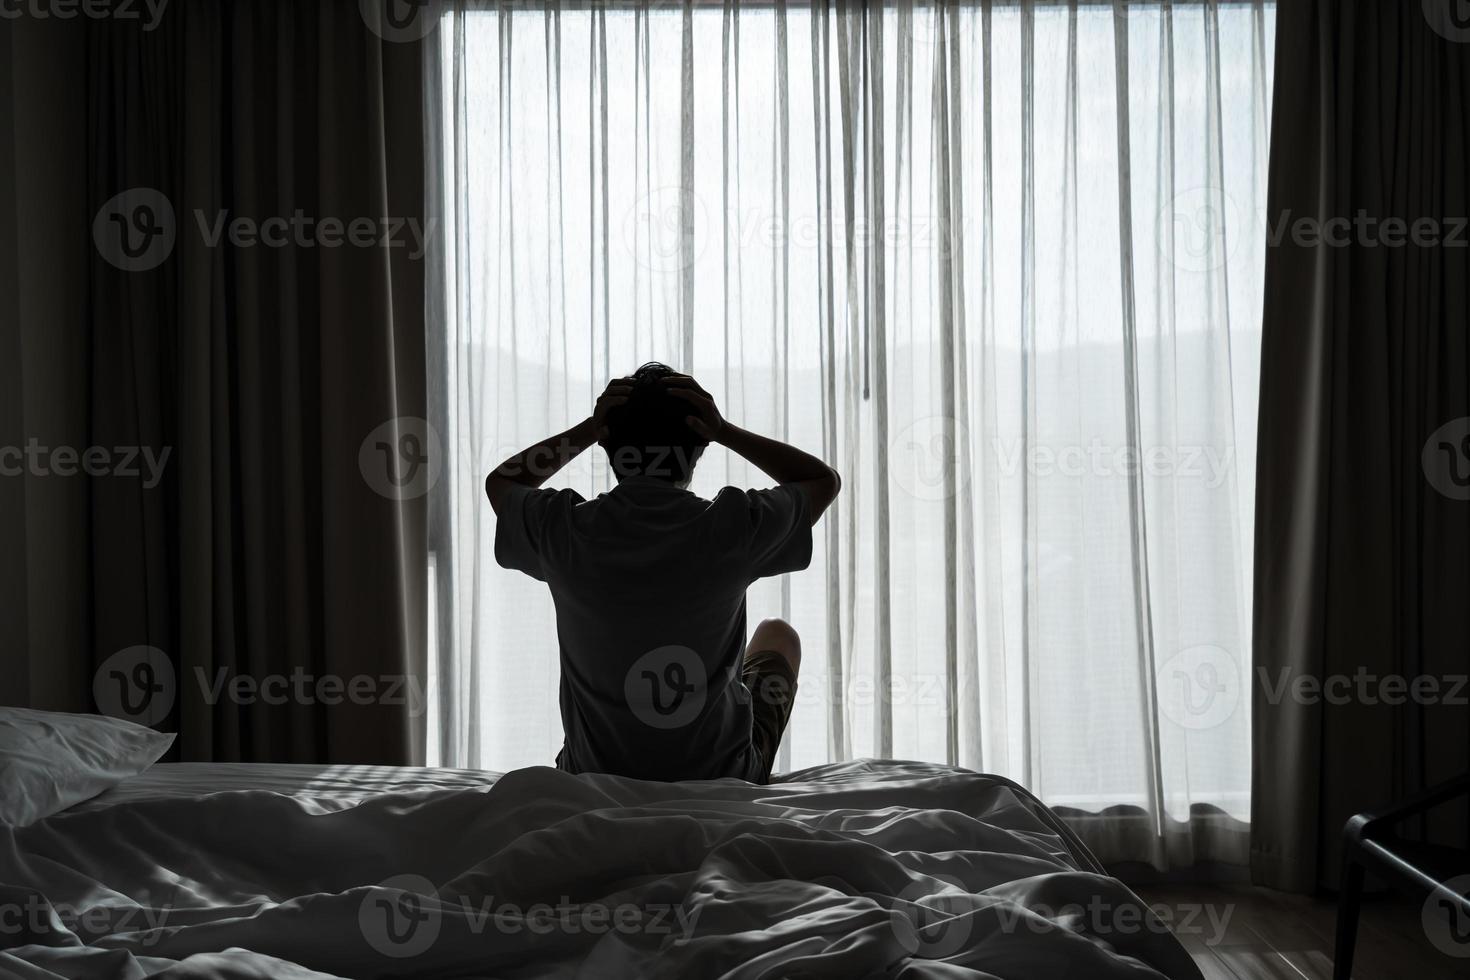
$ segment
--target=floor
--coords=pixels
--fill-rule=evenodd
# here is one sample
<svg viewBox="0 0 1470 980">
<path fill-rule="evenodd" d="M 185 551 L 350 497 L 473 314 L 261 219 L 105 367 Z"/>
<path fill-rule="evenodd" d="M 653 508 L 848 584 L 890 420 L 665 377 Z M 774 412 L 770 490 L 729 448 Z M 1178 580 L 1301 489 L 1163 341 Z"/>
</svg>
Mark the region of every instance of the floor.
<svg viewBox="0 0 1470 980">
<path fill-rule="evenodd" d="M 1144 885 L 1134 889 L 1151 905 L 1167 907 L 1176 934 L 1193 956 L 1207 980 L 1331 980 L 1336 908 L 1333 902 L 1243 886 Z M 1359 928 L 1353 975 L 1356 980 L 1442 980 L 1470 978 L 1470 958 L 1454 959 L 1431 946 L 1421 926 L 1419 903 L 1388 895 L 1366 898 Z"/>
</svg>

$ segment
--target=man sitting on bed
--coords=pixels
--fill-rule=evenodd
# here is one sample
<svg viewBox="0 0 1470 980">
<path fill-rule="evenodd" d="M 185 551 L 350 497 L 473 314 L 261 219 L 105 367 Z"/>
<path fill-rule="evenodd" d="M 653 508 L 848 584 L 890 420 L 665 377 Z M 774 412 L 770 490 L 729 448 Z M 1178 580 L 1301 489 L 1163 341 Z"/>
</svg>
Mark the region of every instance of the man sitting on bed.
<svg viewBox="0 0 1470 980">
<path fill-rule="evenodd" d="M 792 708 L 801 655 L 798 633 L 782 619 L 762 620 L 746 644 L 746 588 L 758 578 L 804 569 L 810 563 L 813 526 L 840 491 L 840 477 L 828 464 L 792 446 L 748 432 L 726 421 L 697 381 L 653 362 L 608 385 L 588 419 L 521 452 L 489 474 L 485 489 L 498 520 L 494 552 L 498 563 L 547 583 L 554 599 L 561 658 L 560 706 L 566 739 L 556 765 L 569 772 L 603 772 L 666 781 L 728 777 L 766 783 Z M 687 490 L 696 462 L 709 443 L 719 443 L 747 459 L 780 485 L 772 489 L 746 491 L 727 486 L 708 501 Z M 589 501 L 574 491 L 536 489 L 595 441 L 606 451 L 618 485 Z"/>
</svg>

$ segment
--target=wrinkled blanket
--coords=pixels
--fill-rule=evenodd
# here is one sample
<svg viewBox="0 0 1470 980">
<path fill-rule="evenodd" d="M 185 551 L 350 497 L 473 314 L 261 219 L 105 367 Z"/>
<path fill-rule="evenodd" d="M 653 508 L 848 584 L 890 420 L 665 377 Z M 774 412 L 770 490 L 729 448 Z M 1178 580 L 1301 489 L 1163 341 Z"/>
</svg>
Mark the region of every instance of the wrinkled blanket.
<svg viewBox="0 0 1470 980">
<path fill-rule="evenodd" d="M 999 778 L 927 764 L 867 761 L 816 767 L 769 787 L 733 781 L 661 784 L 535 768 L 508 773 L 487 789 L 390 791 L 334 811 L 297 796 L 254 789 L 77 808 L 23 829 L 0 829 L 0 975 L 30 978 L 319 978 L 323 977 L 812 978 L 1199 978 L 1183 947 L 1123 884 L 1105 875 L 1060 821 L 1018 786 Z"/>
</svg>

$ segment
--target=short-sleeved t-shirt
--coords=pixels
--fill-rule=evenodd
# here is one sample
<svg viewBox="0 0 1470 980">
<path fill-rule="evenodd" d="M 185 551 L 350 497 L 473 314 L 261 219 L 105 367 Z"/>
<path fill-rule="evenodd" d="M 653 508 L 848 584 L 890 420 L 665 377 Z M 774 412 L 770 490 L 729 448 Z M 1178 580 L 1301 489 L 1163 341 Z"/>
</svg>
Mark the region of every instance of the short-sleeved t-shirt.
<svg viewBox="0 0 1470 980">
<path fill-rule="evenodd" d="M 555 605 L 561 664 L 560 705 L 566 742 L 556 764 L 571 772 L 603 772 L 664 781 L 723 777 L 758 778 L 761 763 L 752 749 L 750 694 L 739 679 L 746 627 L 746 588 L 758 578 L 807 568 L 813 547 L 807 495 L 794 485 L 747 491 L 727 486 L 710 501 L 655 477 L 631 477 L 589 502 L 574 491 L 510 488 L 499 516 L 494 547 L 497 563 L 548 583 Z"/>
</svg>

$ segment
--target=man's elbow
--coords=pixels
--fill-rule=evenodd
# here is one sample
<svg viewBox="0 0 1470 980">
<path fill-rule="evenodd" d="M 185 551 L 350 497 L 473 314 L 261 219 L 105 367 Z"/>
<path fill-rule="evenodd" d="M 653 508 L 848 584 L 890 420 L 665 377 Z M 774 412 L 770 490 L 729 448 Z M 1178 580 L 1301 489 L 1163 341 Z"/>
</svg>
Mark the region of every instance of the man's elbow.
<svg viewBox="0 0 1470 980">
<path fill-rule="evenodd" d="M 810 517 L 812 525 L 817 524 L 839 494 L 842 485 L 841 476 L 835 469 L 828 467 L 827 474 L 810 485 L 809 493 L 812 505 Z"/>
<path fill-rule="evenodd" d="M 505 496 L 507 481 L 492 471 L 485 479 L 485 492 L 493 511 L 498 515 Z"/>
<path fill-rule="evenodd" d="M 823 485 L 826 492 L 827 503 L 829 504 L 836 499 L 842 488 L 842 481 L 840 473 L 834 468 L 829 466 L 827 474 L 823 481 Z"/>
</svg>

